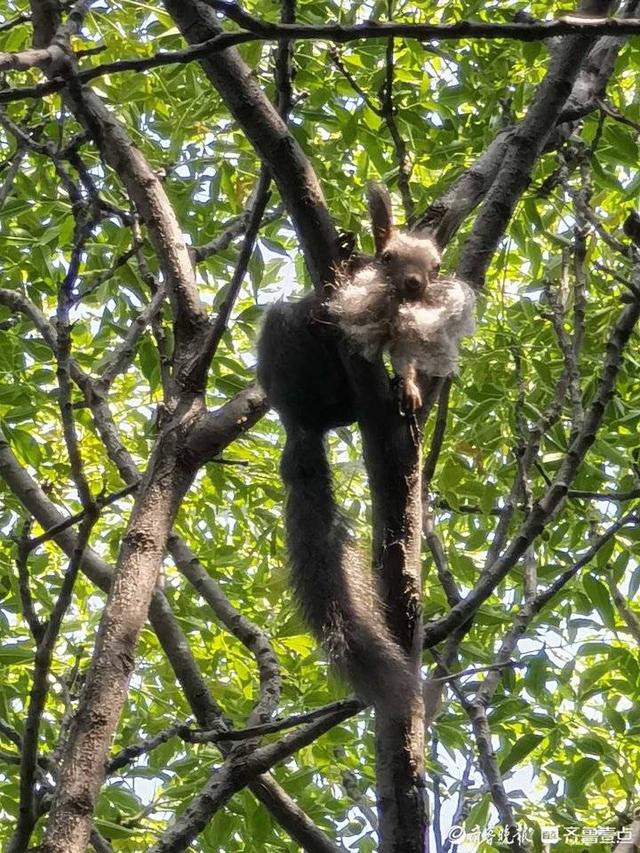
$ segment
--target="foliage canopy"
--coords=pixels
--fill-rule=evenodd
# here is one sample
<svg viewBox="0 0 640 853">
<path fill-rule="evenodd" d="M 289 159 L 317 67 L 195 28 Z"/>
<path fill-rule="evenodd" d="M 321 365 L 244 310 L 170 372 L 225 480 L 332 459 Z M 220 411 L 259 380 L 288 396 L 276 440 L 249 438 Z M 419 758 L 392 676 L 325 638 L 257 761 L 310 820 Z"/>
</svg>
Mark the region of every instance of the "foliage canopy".
<svg viewBox="0 0 640 853">
<path fill-rule="evenodd" d="M 456 818 L 467 826 L 493 826 L 498 818 L 471 720 L 477 691 L 487 689 L 487 723 L 501 785 L 516 817 L 539 837 L 539 826 L 626 826 L 638 802 L 640 707 L 638 530 L 634 501 L 640 496 L 640 363 L 633 333 L 595 440 L 559 506 L 525 554 L 476 613 L 449 668 L 473 672 L 445 686 L 442 708 L 428 734 L 427 785 L 438 844 Z M 570 124 L 539 159 L 491 264 L 480 301 L 477 335 L 463 346 L 461 369 L 439 411 L 448 418 L 425 502 L 434 524 L 423 546 L 425 620 L 441 617 L 452 604 L 433 559 L 434 536 L 441 543 L 450 576 L 463 597 L 485 569 L 492 540 L 507 544 L 558 474 L 598 392 L 613 327 L 640 284 L 637 252 L 622 227 L 637 203 L 640 48 L 634 39 L 622 44 L 602 101 Z M 162 267 L 120 175 L 106 163 L 59 94 L 7 103 L 0 114 L 0 234 L 3 278 L 0 296 L 0 421 L 3 476 L 10 455 L 64 515 L 81 512 L 63 428 L 59 371 L 52 345 L 60 287 L 79 253 L 70 307 L 71 355 L 77 370 L 70 401 L 91 494 L 113 495 L 124 486 L 117 453 L 106 445 L 87 396 L 104 390 L 119 443 L 144 472 L 155 444 L 174 340 L 170 304 L 138 322 L 162 282 Z M 283 438 L 276 416 L 267 413 L 200 470 L 174 525 L 222 596 L 270 640 L 283 676 L 280 717 L 310 710 L 346 696 L 297 615 L 288 592 L 278 464 Z M 194 61 L 133 73 L 106 73 L 91 83 L 160 178 L 189 246 L 203 249 L 195 272 L 200 296 L 214 319 L 227 298 L 261 164 L 247 135 Z M 428 43 L 394 40 L 393 125 L 411 164 L 409 191 L 419 216 L 477 162 L 494 139 L 524 116 L 548 68 L 551 45 L 537 41 L 471 39 Z M 371 250 L 363 193 L 367 178 L 389 183 L 402 222 L 398 142 L 383 111 L 389 60 L 383 39 L 336 45 L 317 40 L 294 43 L 291 130 L 314 166 L 338 229 L 356 232 L 361 248 Z M 34 549 L 19 572 L 19 541 L 43 532 L 42 517 L 31 524 L 23 490 L 0 479 L 3 539 L 0 543 L 0 812 L 6 840 L 13 832 L 19 804 L 19 748 L 33 684 L 35 642 L 24 607 L 30 596 L 38 620 L 48 620 L 69 560 L 51 540 Z M 313 823 L 354 850 L 375 850 L 373 726 L 367 710 L 345 720 L 273 768 L 273 775 Z M 149 849 L 198 792 L 221 759 L 217 745 L 190 743 L 175 734 L 109 774 L 98 801 L 94 827 L 118 851 Z M 294 229 L 275 186 L 230 319 L 209 370 L 206 403 L 214 411 L 254 381 L 256 335 L 266 304 L 311 285 Z M 164 593 L 210 691 L 233 727 L 247 727 L 260 687 L 253 653 L 219 619 L 198 583 L 165 558 Z M 77 704 L 106 596 L 81 572 L 55 646 L 38 743 L 39 755 L 51 758 Z M 147 624 L 138 645 L 136 666 L 112 753 L 195 718 L 153 629 Z M 100 46 L 99 54 L 82 59 L 83 66 L 182 48 L 185 42 L 170 15 L 158 3 L 96 3 L 73 49 Z M 245 787 L 219 810 L 189 850 L 298 849 L 287 833 Z M 330 440 L 337 495 L 364 549 L 369 548 L 370 507 L 358 431 L 344 427 Z M 390 4 L 398 21 L 511 20 L 517 4 L 426 1 Z M 103 508 L 91 533 L 90 546 L 109 566 L 116 563 L 135 496 L 129 493 Z M 305 24 L 388 19 L 387 3 L 301 2 L 295 18 Z M 274 43 L 254 40 L 238 48 L 261 86 L 275 100 Z M 524 607 L 526 630 L 490 689 L 491 665 Z M 32 45 L 32 22 L 28 19 L 0 30 L 0 50 L 15 53 Z M 526 614 L 531 601 L 587 553 L 591 558 L 537 613 Z M 469 215 L 447 249 L 444 267 L 454 272 L 474 221 Z M 531 2 L 526 9 L 537 18 L 560 14 L 563 4 Z M 6 86 L 31 85 L 43 79 L 40 70 L 7 77 Z M 248 12 L 276 21 L 276 5 L 247 3 Z M 439 432 L 433 411 L 423 443 L 427 457 Z M 1 13 L 7 22 L 28 9 L 8 2 Z M 79 244 L 79 209 L 94 220 Z M 44 764 L 40 789 L 53 784 Z M 599 540 L 621 518 L 620 530 Z"/>
</svg>

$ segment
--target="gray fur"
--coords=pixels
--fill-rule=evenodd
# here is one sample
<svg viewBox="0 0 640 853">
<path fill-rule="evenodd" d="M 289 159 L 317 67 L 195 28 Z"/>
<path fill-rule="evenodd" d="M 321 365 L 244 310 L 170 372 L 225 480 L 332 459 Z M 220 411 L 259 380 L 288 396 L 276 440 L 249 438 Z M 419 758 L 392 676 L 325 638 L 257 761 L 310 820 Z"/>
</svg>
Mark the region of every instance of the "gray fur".
<svg viewBox="0 0 640 853">
<path fill-rule="evenodd" d="M 281 465 L 282 477 L 286 487 L 285 522 L 292 585 L 305 620 L 316 637 L 321 641 L 338 671 L 350 681 L 360 698 L 377 706 L 384 706 L 388 712 L 404 707 L 411 683 L 406 656 L 390 635 L 372 578 L 363 569 L 361 557 L 351 543 L 347 524 L 335 504 L 322 434 L 315 431 L 294 429 L 289 431 Z"/>
<path fill-rule="evenodd" d="M 335 327 L 325 319 L 317 299 L 312 295 L 296 303 L 277 303 L 267 313 L 258 344 L 258 377 L 288 434 L 281 462 L 281 475 L 286 488 L 285 523 L 291 582 L 305 621 L 326 650 L 337 670 L 352 684 L 358 696 L 391 714 L 403 712 L 412 685 L 406 656 L 390 634 L 374 582 L 350 540 L 348 526 L 335 503 L 323 437 L 328 430 L 356 420 L 350 384 L 330 338 L 335 335 Z"/>
<path fill-rule="evenodd" d="M 328 312 L 354 347 L 372 361 L 384 351 L 389 352 L 394 370 L 403 377 L 411 367 L 433 376 L 447 376 L 457 369 L 459 341 L 474 332 L 475 293 L 466 283 L 454 278 L 439 278 L 440 254 L 437 246 L 428 233 L 421 232 L 407 233 L 394 229 L 389 196 L 385 188 L 373 183 L 369 188 L 369 206 L 376 245 L 376 255 L 340 283 L 331 298 Z"/>
<path fill-rule="evenodd" d="M 374 583 L 351 543 L 346 523 L 335 503 L 324 441 L 326 431 L 356 420 L 353 394 L 335 344 L 336 324 L 353 346 L 371 360 L 387 349 L 396 370 L 405 378 L 405 401 L 413 410 L 420 405 L 420 392 L 415 380 L 416 369 L 443 376 L 455 369 L 459 339 L 473 330 L 473 291 L 461 281 L 438 278 L 440 256 L 436 244 L 426 235 L 400 233 L 394 230 L 389 196 L 385 187 L 373 184 L 369 189 L 368 198 L 377 256 L 357 258 L 347 264 L 326 306 L 313 294 L 298 302 L 276 304 L 267 314 L 258 345 L 258 375 L 272 405 L 279 413 L 288 436 L 280 465 L 286 490 L 285 523 L 292 586 L 307 624 L 362 699 L 391 713 L 403 713 L 414 686 L 408 657 L 392 636 Z"/>
</svg>

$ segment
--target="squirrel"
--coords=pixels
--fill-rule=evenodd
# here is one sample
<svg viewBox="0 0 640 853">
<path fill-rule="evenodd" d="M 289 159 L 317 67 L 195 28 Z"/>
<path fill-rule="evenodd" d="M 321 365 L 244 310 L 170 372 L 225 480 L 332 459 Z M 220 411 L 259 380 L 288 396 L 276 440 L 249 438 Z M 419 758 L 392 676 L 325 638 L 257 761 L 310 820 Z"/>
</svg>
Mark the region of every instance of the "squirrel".
<svg viewBox="0 0 640 853">
<path fill-rule="evenodd" d="M 339 337 L 371 361 L 386 350 L 403 384 L 403 407 L 411 413 L 422 405 L 417 375 L 420 369 L 437 376 L 449 374 L 456 366 L 458 340 L 473 330 L 473 291 L 461 281 L 437 279 L 441 255 L 430 237 L 395 231 L 387 188 L 372 183 L 367 190 L 376 251 L 375 256 L 357 255 L 342 265 L 325 301 L 313 293 L 296 302 L 278 302 L 267 311 L 258 343 L 258 378 L 272 407 L 278 412 L 287 436 L 280 467 L 285 489 L 285 527 L 292 585 L 306 623 L 326 649 L 333 664 L 349 681 L 362 701 L 399 713 L 414 689 L 408 657 L 390 632 L 380 598 L 352 543 L 346 520 L 336 505 L 325 447 L 326 432 L 357 420 L 353 392 L 336 344 Z"/>
<path fill-rule="evenodd" d="M 329 306 L 329 312 L 353 347 L 371 361 L 388 351 L 394 371 L 401 379 L 403 392 L 403 407 L 406 412 L 416 412 L 423 404 L 417 379 L 419 371 L 434 377 L 445 377 L 457 371 L 459 340 L 474 333 L 475 294 L 471 287 L 459 279 L 439 277 L 441 254 L 429 231 L 401 232 L 394 227 L 390 198 L 385 186 L 370 183 L 368 197 L 376 251 L 375 256 L 339 284 Z"/>
</svg>

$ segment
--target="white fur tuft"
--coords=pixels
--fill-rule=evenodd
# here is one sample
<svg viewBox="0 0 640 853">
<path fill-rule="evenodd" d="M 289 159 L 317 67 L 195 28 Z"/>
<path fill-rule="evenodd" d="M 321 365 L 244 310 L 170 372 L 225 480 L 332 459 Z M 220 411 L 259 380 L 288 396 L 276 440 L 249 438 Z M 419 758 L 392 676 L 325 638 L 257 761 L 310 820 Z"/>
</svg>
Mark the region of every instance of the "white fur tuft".
<svg viewBox="0 0 640 853">
<path fill-rule="evenodd" d="M 388 338 L 390 308 L 386 284 L 377 267 L 372 265 L 359 270 L 353 277 L 338 289 L 331 299 L 330 311 L 347 337 L 353 342 L 366 359 L 372 360 L 383 350 Z"/>
<path fill-rule="evenodd" d="M 474 291 L 464 282 L 456 279 L 437 279 L 428 286 L 424 300 L 418 301 L 398 301 L 389 285 L 379 264 L 374 261 L 338 287 L 331 300 L 330 312 L 346 336 L 366 359 L 372 360 L 385 350 L 389 352 L 394 369 L 401 374 L 410 363 L 432 376 L 446 376 L 457 370 L 459 342 L 461 338 L 472 335 L 475 329 L 474 317 L 475 299 Z M 435 263 L 439 258 L 437 250 L 431 240 L 397 232 L 388 245 L 402 244 L 405 251 L 409 249 L 412 262 Z"/>
<path fill-rule="evenodd" d="M 427 296 L 429 301 L 418 303 L 401 303 L 398 307 L 397 317 L 394 324 L 395 332 L 388 346 L 394 368 L 399 374 L 408 363 L 413 362 L 418 369 L 434 376 L 446 376 L 457 370 L 459 342 L 461 338 L 471 335 L 475 329 L 474 315 L 475 297 L 473 290 L 465 283 L 456 279 L 441 279 L 430 285 Z"/>
</svg>

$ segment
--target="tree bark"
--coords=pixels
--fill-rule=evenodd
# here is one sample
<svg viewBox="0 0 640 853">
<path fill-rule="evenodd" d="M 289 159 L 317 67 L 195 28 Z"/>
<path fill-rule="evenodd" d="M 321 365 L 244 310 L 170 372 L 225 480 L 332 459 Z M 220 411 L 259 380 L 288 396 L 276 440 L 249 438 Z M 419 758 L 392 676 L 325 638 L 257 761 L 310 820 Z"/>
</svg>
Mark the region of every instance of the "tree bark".
<svg viewBox="0 0 640 853">
<path fill-rule="evenodd" d="M 381 853 L 423 853 L 428 832 L 428 810 L 424 774 L 424 704 L 421 687 L 422 625 L 421 531 L 422 527 L 421 464 L 421 434 L 423 423 L 437 398 L 442 380 L 430 379 L 425 389 L 423 410 L 418 417 L 405 417 L 400 414 L 398 402 L 391 399 L 381 411 L 378 396 L 363 392 L 370 385 L 360 384 L 357 396 L 365 459 L 372 497 L 374 569 L 379 579 L 389 625 L 394 636 L 409 658 L 415 679 L 413 695 L 407 697 L 406 714 L 399 720 L 380 711 L 376 712 L 376 768 L 380 846 Z"/>
<path fill-rule="evenodd" d="M 95 93 L 73 81 L 73 54 L 68 52 L 69 84 L 64 99 L 79 121 L 87 128 L 106 162 L 119 174 L 145 221 L 164 276 L 173 313 L 176 342 L 171 386 L 166 397 L 167 418 L 158 438 L 125 535 L 99 631 L 88 677 L 63 755 L 62 768 L 42 849 L 46 853 L 73 853 L 86 850 L 95 802 L 104 778 L 107 755 L 127 693 L 138 637 L 146 619 L 175 514 L 197 471 L 181 451 L 190 427 L 202 411 L 206 367 L 198 358 L 206 346 L 207 318 L 198 294 L 193 267 L 179 224 L 161 183 L 123 127 Z M 35 27 L 34 38 L 37 45 L 58 43 L 65 52 L 74 26 L 79 26 L 85 9 L 79 9 L 76 20 L 56 29 L 54 16 L 47 14 L 42 0 L 32 0 Z"/>
</svg>

